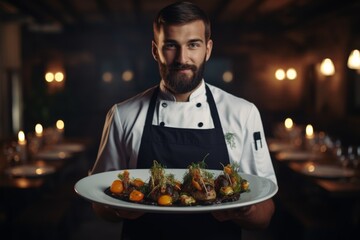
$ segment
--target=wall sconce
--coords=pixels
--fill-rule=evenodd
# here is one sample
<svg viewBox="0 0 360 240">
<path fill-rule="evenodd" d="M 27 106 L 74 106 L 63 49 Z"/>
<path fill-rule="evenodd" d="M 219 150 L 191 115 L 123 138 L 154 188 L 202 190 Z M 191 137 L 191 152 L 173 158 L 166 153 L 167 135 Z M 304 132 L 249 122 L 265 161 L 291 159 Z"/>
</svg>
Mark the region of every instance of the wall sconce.
<svg viewBox="0 0 360 240">
<path fill-rule="evenodd" d="M 321 63 L 320 67 L 320 71 L 323 75 L 327 76 L 331 76 L 335 74 L 335 68 L 333 63 L 331 59 L 329 58 L 325 58 Z"/>
<path fill-rule="evenodd" d="M 360 54 L 359 50 L 355 49 L 356 50 L 353 50 L 350 54 L 348 59 L 347 66 L 351 69 L 360 70 Z"/>
<path fill-rule="evenodd" d="M 326 58 L 321 62 L 320 67 L 320 72 L 325 76 L 331 76 L 335 74 L 335 68 L 334 64 L 331 60 L 330 58 Z"/>
<path fill-rule="evenodd" d="M 48 72 L 45 74 L 45 78 L 46 82 L 51 83 L 54 81 L 58 82 L 62 82 L 64 79 L 64 74 L 61 72 L 52 73 L 54 72 Z"/>
<path fill-rule="evenodd" d="M 125 70 L 122 74 L 122 80 L 126 82 L 128 82 L 132 80 L 133 80 L 134 76 L 134 74 L 132 70 Z"/>
<path fill-rule="evenodd" d="M 292 80 L 296 79 L 297 75 L 297 73 L 295 69 L 294 68 L 290 68 L 286 71 L 286 75 L 287 79 Z"/>
<path fill-rule="evenodd" d="M 103 73 L 102 77 L 102 81 L 106 83 L 108 83 L 112 82 L 113 78 L 113 74 L 111 72 L 107 71 Z"/>
<path fill-rule="evenodd" d="M 284 80 L 285 79 L 292 80 L 296 79 L 297 75 L 297 73 L 295 69 L 293 68 L 289 68 L 285 73 L 285 70 L 280 68 L 276 70 L 275 74 L 275 78 L 280 81 Z"/>
<path fill-rule="evenodd" d="M 280 81 L 284 80 L 286 76 L 285 72 L 284 70 L 280 68 L 281 69 L 277 69 L 275 73 L 275 78 Z"/>
<path fill-rule="evenodd" d="M 58 71 L 54 72 L 50 71 L 45 74 L 45 80 L 48 86 L 48 89 L 49 93 L 53 93 L 61 90 L 64 88 L 64 84 L 65 78 L 64 74 L 62 71 Z"/>
<path fill-rule="evenodd" d="M 229 83 L 233 81 L 233 73 L 231 71 L 227 70 L 226 72 L 225 70 L 222 76 L 223 81 L 227 83 Z"/>
<path fill-rule="evenodd" d="M 44 76 L 46 83 L 47 87 L 47 91 L 49 94 L 53 94 L 57 92 L 59 92 L 63 90 L 65 86 L 65 82 L 66 78 L 64 65 L 63 64 L 63 60 L 58 56 L 52 56 L 52 58 L 46 63 L 45 67 L 45 71 L 46 71 Z"/>
</svg>

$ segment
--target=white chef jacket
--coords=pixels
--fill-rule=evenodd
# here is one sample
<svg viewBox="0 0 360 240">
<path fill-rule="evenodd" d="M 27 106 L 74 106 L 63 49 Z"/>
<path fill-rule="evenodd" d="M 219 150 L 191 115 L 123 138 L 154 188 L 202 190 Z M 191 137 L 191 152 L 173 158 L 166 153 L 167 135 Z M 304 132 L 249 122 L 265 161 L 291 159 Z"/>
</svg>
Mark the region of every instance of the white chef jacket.
<svg viewBox="0 0 360 240">
<path fill-rule="evenodd" d="M 212 92 L 217 108 L 228 150 L 230 163 L 236 163 L 239 167 L 241 172 L 265 177 L 271 179 L 275 184 L 277 182 L 267 144 L 259 111 L 255 105 L 243 99 L 230 94 L 221 89 L 211 85 L 207 84 Z M 157 85 L 123 102 L 114 105 L 107 114 L 102 136 L 96 161 L 90 174 L 112 170 L 136 168 L 138 154 L 148 108 L 152 94 Z M 164 86 L 164 82 L 160 81 L 160 89 L 154 115 L 152 125 L 158 125 L 163 124 L 167 127 L 197 129 L 210 129 L 214 127 L 206 94 L 204 79 L 200 86 L 191 94 L 188 102 L 177 102 L 175 98 Z M 257 138 L 254 138 L 254 133 L 257 133 Z M 199 162 L 204 159 L 198 159 Z"/>
</svg>

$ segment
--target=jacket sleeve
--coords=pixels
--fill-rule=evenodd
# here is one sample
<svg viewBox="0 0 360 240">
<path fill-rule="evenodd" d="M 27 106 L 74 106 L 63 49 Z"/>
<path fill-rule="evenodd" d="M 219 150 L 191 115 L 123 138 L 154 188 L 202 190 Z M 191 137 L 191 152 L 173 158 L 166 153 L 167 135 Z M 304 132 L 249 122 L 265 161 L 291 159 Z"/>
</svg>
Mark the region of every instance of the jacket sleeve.
<svg viewBox="0 0 360 240">
<path fill-rule="evenodd" d="M 126 154 L 125 148 L 122 140 L 123 130 L 121 123 L 121 119 L 116 105 L 114 105 L 107 114 L 104 126 L 96 160 L 94 165 L 89 174 L 93 174 L 106 171 L 117 170 L 122 168 L 126 168 L 127 159 Z"/>
<path fill-rule="evenodd" d="M 277 181 L 272 162 L 268 147 L 266 141 L 266 139 L 260 114 L 256 106 L 253 105 L 249 113 L 248 118 L 246 122 L 244 141 L 243 148 L 244 146 L 242 157 L 244 159 L 246 159 L 247 164 L 241 164 L 242 160 L 240 163 L 241 166 L 245 171 L 258 176 L 265 177 L 271 180 L 275 183 L 277 183 Z"/>
</svg>

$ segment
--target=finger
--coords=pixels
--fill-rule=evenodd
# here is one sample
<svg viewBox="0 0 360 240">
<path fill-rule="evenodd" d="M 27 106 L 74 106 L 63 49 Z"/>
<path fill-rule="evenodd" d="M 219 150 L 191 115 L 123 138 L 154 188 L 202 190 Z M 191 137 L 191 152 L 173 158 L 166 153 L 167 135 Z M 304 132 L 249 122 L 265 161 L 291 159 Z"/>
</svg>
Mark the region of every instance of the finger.
<svg viewBox="0 0 360 240">
<path fill-rule="evenodd" d="M 119 210 L 115 210 L 115 213 L 117 217 L 127 219 L 136 219 L 143 215 L 144 214 L 143 212 L 133 211 L 127 211 Z"/>
<path fill-rule="evenodd" d="M 246 212 L 250 210 L 251 206 L 246 206 L 244 207 L 238 208 L 238 211 L 241 212 Z"/>
<path fill-rule="evenodd" d="M 219 211 L 215 212 L 212 212 L 212 214 L 217 220 L 221 222 L 229 220 L 233 218 L 234 218 L 233 213 L 229 211 Z"/>
</svg>

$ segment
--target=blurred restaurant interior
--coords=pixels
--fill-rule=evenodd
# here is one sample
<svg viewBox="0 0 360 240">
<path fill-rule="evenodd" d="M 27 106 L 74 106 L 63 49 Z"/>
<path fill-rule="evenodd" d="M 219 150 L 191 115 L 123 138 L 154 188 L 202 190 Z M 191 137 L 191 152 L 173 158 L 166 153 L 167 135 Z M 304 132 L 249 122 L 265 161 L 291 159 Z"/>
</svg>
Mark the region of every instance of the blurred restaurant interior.
<svg viewBox="0 0 360 240">
<path fill-rule="evenodd" d="M 106 114 L 112 105 L 128 98 L 158 83 L 159 79 L 158 67 L 151 54 L 152 20 L 159 9 L 174 1 L 164 0 L 35 0 L 31 1 L 13 0 L 0 0 L 0 239 L 96 239 L 98 235 L 110 239 L 117 239 L 121 226 L 100 220 L 92 213 L 89 202 L 76 195 L 73 184 L 85 176 L 95 160 Z M 360 77 L 360 0 L 195 0 L 197 4 L 209 13 L 212 23 L 213 52 L 205 71 L 205 81 L 254 103 L 259 107 L 278 180 L 279 190 L 274 198 L 277 210 L 268 229 L 262 232 L 246 232 L 243 239 L 350 239 L 350 233 L 359 238 L 360 206 Z M 39 167 L 44 173 L 26 176 L 12 169 L 22 165 Z"/>
</svg>

